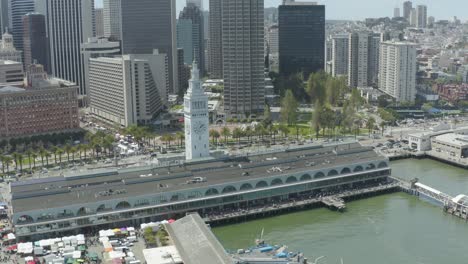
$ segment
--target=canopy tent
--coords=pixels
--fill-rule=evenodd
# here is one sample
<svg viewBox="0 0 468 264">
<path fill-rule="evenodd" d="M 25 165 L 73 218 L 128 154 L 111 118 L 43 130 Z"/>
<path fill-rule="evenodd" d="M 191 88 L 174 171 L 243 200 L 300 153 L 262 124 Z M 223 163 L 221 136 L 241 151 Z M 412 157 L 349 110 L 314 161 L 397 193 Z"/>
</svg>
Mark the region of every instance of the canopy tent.
<svg viewBox="0 0 468 264">
<path fill-rule="evenodd" d="M 21 254 L 31 254 L 33 251 L 33 244 L 32 242 L 28 242 L 26 243 L 19 243 L 17 246 L 17 252 Z"/>
<path fill-rule="evenodd" d="M 8 249 L 6 250 L 10 251 L 17 250 L 18 246 L 19 245 L 13 245 L 6 248 Z"/>
<path fill-rule="evenodd" d="M 8 235 L 7 233 L 7 240 L 15 240 L 16 238 L 16 237 L 13 233 L 9 233 Z"/>
<path fill-rule="evenodd" d="M 76 259 L 81 258 L 81 251 L 74 251 L 73 254 L 73 258 Z"/>
</svg>

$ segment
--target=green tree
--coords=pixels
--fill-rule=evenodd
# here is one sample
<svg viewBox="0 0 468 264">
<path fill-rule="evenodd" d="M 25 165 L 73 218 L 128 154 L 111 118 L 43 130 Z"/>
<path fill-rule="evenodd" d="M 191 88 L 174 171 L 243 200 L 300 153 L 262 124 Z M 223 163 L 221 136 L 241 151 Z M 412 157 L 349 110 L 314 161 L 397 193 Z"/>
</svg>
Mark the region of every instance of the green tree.
<svg viewBox="0 0 468 264">
<path fill-rule="evenodd" d="M 216 145 L 217 145 L 218 139 L 220 137 L 220 133 L 216 130 L 214 129 L 210 129 L 209 134 L 209 135 L 212 139 L 212 143 Z"/>
<path fill-rule="evenodd" d="M 32 169 L 31 156 L 33 155 L 33 151 L 30 149 L 29 149 L 24 153 L 27 155 L 29 163 L 29 171 L 32 171 Z"/>
<path fill-rule="evenodd" d="M 221 135 L 224 137 L 225 143 L 226 145 L 228 142 L 228 137 L 232 136 L 231 135 L 231 132 L 229 128 L 230 127 L 224 126 L 221 131 Z"/>
<path fill-rule="evenodd" d="M 232 133 L 232 137 L 237 139 L 238 140 L 238 144 L 240 144 L 240 140 L 243 135 L 243 131 L 238 127 L 237 127 L 233 129 Z"/>
<path fill-rule="evenodd" d="M 288 125 L 296 124 L 298 107 L 299 106 L 291 90 L 287 90 L 285 95 L 281 103 L 281 118 L 282 122 Z"/>
<path fill-rule="evenodd" d="M 271 126 L 272 122 L 271 110 L 269 105 L 267 104 L 265 104 L 264 112 L 263 116 L 262 125 L 263 123 L 264 127 L 268 127 Z"/>
<path fill-rule="evenodd" d="M 72 151 L 72 146 L 70 144 L 66 144 L 68 145 L 65 145 L 64 150 L 66 152 L 67 156 L 67 161 L 70 162 L 70 154 Z"/>
<path fill-rule="evenodd" d="M 43 148 L 40 148 L 39 152 L 40 158 L 41 156 L 41 162 L 43 168 L 44 166 L 44 156 L 45 158 L 48 152 Z"/>
<path fill-rule="evenodd" d="M 369 117 L 368 121 L 367 119 L 366 128 L 368 129 L 369 137 L 372 131 L 373 131 L 375 127 L 376 121 L 374 117 Z"/>
<path fill-rule="evenodd" d="M 179 140 L 179 147 L 182 147 L 183 145 L 183 143 L 185 139 L 185 134 L 182 132 L 177 132 L 176 135 L 177 140 Z"/>
<path fill-rule="evenodd" d="M 319 102 L 323 104 L 326 100 L 327 94 L 326 90 L 326 86 L 327 74 L 322 71 L 319 72 L 310 74 L 309 78 L 307 82 L 307 90 L 312 102 Z"/>
</svg>

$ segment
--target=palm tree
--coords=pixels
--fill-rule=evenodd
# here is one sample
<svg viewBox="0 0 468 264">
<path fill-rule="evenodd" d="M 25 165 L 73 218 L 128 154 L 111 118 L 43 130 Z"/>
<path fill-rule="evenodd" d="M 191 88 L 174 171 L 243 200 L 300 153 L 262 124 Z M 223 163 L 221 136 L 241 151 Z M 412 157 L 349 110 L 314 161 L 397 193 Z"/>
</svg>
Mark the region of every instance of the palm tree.
<svg viewBox="0 0 468 264">
<path fill-rule="evenodd" d="M 7 156 L 0 155 L 0 160 L 2 163 L 2 171 L 3 175 L 5 173 L 6 157 Z"/>
<path fill-rule="evenodd" d="M 33 164 L 33 168 L 37 167 L 36 166 L 36 160 L 38 156 L 39 155 L 35 152 L 32 153 Z"/>
<path fill-rule="evenodd" d="M 89 144 L 83 144 L 79 146 L 83 149 L 84 154 L 84 158 L 86 161 L 87 157 L 87 153 L 90 148 Z"/>
<path fill-rule="evenodd" d="M 49 158 L 51 157 L 51 153 L 47 151 L 45 151 L 46 163 L 47 166 L 49 166 Z"/>
<path fill-rule="evenodd" d="M 60 148 L 57 148 L 56 155 L 58 155 L 59 159 L 59 162 L 61 165 L 62 161 L 62 156 L 64 152 L 64 150 Z"/>
<path fill-rule="evenodd" d="M 78 150 L 77 147 L 72 147 L 70 150 L 70 151 L 72 155 L 72 162 L 74 162 L 75 158 L 75 154 L 76 154 Z"/>
<path fill-rule="evenodd" d="M 33 151 L 30 149 L 29 149 L 24 153 L 28 156 L 29 164 L 29 171 L 30 171 L 32 170 L 31 157 L 33 155 Z"/>
<path fill-rule="evenodd" d="M 5 164 L 6 166 L 6 171 L 9 172 L 9 166 L 13 159 L 11 158 L 13 157 L 7 156 L 3 156 L 2 163 L 4 168 Z"/>
<path fill-rule="evenodd" d="M 231 132 L 229 128 L 230 127 L 224 126 L 221 131 L 221 135 L 224 137 L 225 143 L 226 145 L 228 141 L 227 141 L 229 136 L 231 136 Z"/>
<path fill-rule="evenodd" d="M 15 170 L 18 171 L 18 163 L 19 163 L 18 161 L 19 157 L 19 153 L 15 152 L 12 154 L 12 158 L 13 157 L 15 164 Z"/>
<path fill-rule="evenodd" d="M 176 133 L 176 137 L 179 141 L 179 142 L 180 145 L 179 145 L 181 148 L 185 139 L 185 134 L 182 132 L 178 132 Z"/>
<path fill-rule="evenodd" d="M 212 128 L 209 132 L 209 136 L 212 138 L 213 144 L 216 144 L 217 146 L 217 140 L 220 136 L 220 134 L 217 130 L 213 129 Z"/>
<path fill-rule="evenodd" d="M 54 163 L 57 164 L 57 157 L 58 149 L 60 149 L 56 146 L 53 146 L 52 151 L 54 154 Z"/>
<path fill-rule="evenodd" d="M 39 151 L 39 154 L 41 158 L 42 167 L 44 167 L 44 158 L 46 155 L 47 151 L 43 148 L 42 147 Z"/>
<path fill-rule="evenodd" d="M 243 132 L 239 127 L 236 127 L 232 132 L 232 136 L 233 138 L 237 138 L 238 142 L 238 144 L 240 144 L 240 140 L 242 136 Z"/>
<path fill-rule="evenodd" d="M 68 164 L 70 161 L 70 154 L 72 151 L 72 146 L 68 144 L 66 146 L 65 144 L 64 151 L 66 152 L 67 156 Z"/>
</svg>

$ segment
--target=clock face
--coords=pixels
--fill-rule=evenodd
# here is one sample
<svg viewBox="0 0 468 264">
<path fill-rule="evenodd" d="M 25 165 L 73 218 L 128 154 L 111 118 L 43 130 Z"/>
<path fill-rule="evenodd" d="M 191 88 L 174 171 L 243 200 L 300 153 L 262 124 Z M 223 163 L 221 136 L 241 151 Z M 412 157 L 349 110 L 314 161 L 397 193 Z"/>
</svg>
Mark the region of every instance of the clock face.
<svg viewBox="0 0 468 264">
<path fill-rule="evenodd" d="M 207 131 L 208 128 L 205 123 L 199 121 L 194 124 L 194 132 L 199 135 L 200 135 Z"/>
</svg>

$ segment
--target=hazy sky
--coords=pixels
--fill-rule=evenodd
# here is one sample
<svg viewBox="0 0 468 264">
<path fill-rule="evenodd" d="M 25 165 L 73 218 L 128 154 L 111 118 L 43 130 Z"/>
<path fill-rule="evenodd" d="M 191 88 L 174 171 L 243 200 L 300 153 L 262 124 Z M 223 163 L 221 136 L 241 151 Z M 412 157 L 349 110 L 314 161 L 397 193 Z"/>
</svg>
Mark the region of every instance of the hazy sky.
<svg viewBox="0 0 468 264">
<path fill-rule="evenodd" d="M 376 17 L 393 16 L 393 9 L 399 6 L 401 10 L 403 1 L 399 0 L 321 0 L 317 3 L 326 5 L 326 15 L 327 19 L 362 19 L 368 17 Z M 413 5 L 420 4 L 424 4 L 428 6 L 428 16 L 435 16 L 436 19 L 450 19 L 454 16 L 456 16 L 464 21 L 468 19 L 468 0 L 420 0 L 418 1 L 413 1 Z M 283 1 L 279 0 L 265 0 L 265 7 L 277 6 Z M 177 14 L 184 7 L 186 0 L 175 0 L 177 3 Z M 102 0 L 95 0 L 97 6 L 102 6 Z M 204 5 L 207 9 L 209 0 L 204 0 Z"/>
</svg>

